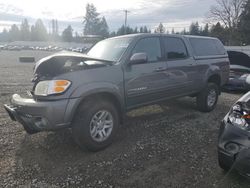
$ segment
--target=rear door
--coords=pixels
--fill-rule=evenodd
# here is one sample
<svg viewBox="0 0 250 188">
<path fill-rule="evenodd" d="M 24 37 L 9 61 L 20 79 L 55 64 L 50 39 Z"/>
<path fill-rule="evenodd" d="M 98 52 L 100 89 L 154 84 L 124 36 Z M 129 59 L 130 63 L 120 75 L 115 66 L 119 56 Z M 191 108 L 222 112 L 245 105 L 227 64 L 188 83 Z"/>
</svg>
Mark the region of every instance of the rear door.
<svg viewBox="0 0 250 188">
<path fill-rule="evenodd" d="M 174 96 L 180 96 L 185 95 L 191 93 L 196 90 L 196 81 L 198 71 L 195 60 L 191 57 L 190 57 L 185 43 L 182 38 L 177 37 L 173 37 L 165 36 L 167 37 L 163 37 L 164 49 L 164 55 L 167 60 L 167 72 L 169 76 L 169 86 L 168 91 L 169 89 L 168 95 L 169 97 Z"/>
<path fill-rule="evenodd" d="M 130 108 L 155 101 L 165 97 L 166 93 L 166 85 L 168 78 L 166 71 L 166 63 L 164 60 L 163 62 L 161 46 L 160 37 L 146 37 L 148 38 L 143 38 L 138 41 L 132 51 L 131 56 L 136 53 L 146 53 L 148 57 L 148 61 L 143 64 L 127 65 L 124 72 L 125 82 L 125 90 L 126 100 L 128 108 Z"/>
</svg>

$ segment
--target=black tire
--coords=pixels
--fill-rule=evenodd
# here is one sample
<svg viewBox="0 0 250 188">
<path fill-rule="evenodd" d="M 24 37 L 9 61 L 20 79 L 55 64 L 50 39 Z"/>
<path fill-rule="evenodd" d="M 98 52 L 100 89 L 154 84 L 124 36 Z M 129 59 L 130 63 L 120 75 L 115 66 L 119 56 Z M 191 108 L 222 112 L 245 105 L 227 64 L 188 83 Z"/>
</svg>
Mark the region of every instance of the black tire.
<svg viewBox="0 0 250 188">
<path fill-rule="evenodd" d="M 208 83 L 206 87 L 206 88 L 203 89 L 197 96 L 196 101 L 198 109 L 203 112 L 209 112 L 213 110 L 216 106 L 218 100 L 219 92 L 219 88 L 217 84 L 213 83 Z M 215 100 L 213 104 L 214 105 L 208 105 L 208 96 L 209 94 L 212 90 L 215 91 L 216 97 L 215 95 Z"/>
<path fill-rule="evenodd" d="M 227 164 L 225 159 L 218 151 L 218 163 L 221 169 L 222 169 L 226 172 L 230 170 L 231 166 L 230 164 Z"/>
<path fill-rule="evenodd" d="M 73 137 L 76 143 L 83 149 L 87 149 L 91 151 L 97 151 L 101 150 L 105 148 L 111 144 L 119 128 L 119 116 L 115 107 L 111 102 L 98 99 L 98 100 L 91 99 L 87 101 L 82 103 L 79 107 L 76 113 L 73 123 L 72 127 L 72 131 Z M 112 115 L 113 123 L 113 128 L 108 138 L 102 142 L 98 142 L 93 139 L 90 132 L 90 125 L 92 118 L 97 113 L 102 110 L 104 110 L 108 112 Z"/>
</svg>

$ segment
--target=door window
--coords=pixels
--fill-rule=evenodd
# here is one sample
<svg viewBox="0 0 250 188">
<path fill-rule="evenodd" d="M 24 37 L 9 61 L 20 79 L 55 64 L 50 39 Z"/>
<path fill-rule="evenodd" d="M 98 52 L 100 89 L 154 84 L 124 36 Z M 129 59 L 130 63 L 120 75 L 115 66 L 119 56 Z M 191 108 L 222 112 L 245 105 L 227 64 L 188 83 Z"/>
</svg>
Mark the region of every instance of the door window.
<svg viewBox="0 0 250 188">
<path fill-rule="evenodd" d="M 146 53 L 148 57 L 148 62 L 156 62 L 160 60 L 161 58 L 161 51 L 160 42 L 159 38 L 155 37 L 150 37 L 152 38 L 145 38 L 140 40 L 136 45 L 132 53 L 132 54 L 137 53 Z"/>
<path fill-rule="evenodd" d="M 165 37 L 164 41 L 165 51 L 165 58 L 166 56 L 168 60 L 183 59 L 187 58 L 188 56 L 185 44 L 184 43 L 181 39 L 172 37 Z"/>
</svg>

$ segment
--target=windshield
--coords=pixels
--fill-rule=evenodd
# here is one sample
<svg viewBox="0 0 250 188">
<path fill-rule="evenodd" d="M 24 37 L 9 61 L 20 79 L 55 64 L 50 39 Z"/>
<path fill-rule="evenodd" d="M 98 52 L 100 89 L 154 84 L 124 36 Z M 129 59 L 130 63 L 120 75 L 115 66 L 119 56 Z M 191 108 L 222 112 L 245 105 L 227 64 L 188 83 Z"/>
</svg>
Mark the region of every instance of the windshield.
<svg viewBox="0 0 250 188">
<path fill-rule="evenodd" d="M 94 58 L 107 60 L 112 61 L 118 61 L 129 45 L 132 39 L 131 37 L 126 37 L 128 38 L 116 38 L 104 40 L 99 42 L 91 48 L 89 52 L 87 53 L 90 57 L 94 57 Z"/>
</svg>

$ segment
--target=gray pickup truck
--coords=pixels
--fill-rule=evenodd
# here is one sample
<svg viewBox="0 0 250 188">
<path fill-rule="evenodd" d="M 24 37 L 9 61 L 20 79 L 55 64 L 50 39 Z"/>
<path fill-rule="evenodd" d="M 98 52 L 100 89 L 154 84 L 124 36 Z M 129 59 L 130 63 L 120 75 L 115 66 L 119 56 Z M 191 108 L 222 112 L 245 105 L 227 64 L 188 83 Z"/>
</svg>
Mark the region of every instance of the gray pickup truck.
<svg viewBox="0 0 250 188">
<path fill-rule="evenodd" d="M 229 63 L 228 56 L 221 42 L 215 38 L 177 35 L 149 34 L 136 34 L 106 39 L 93 46 L 87 54 L 82 54 L 67 52 L 63 52 L 49 56 L 37 62 L 34 69 L 34 88 L 25 99 L 16 93 L 12 96 L 10 104 L 6 104 L 5 108 L 12 120 L 20 122 L 26 131 L 31 134 L 41 131 L 51 131 L 63 128 L 71 128 L 74 139 L 78 145 L 93 151 L 101 150 L 109 145 L 123 122 L 125 112 L 138 107 L 156 103 L 165 100 L 180 97 L 189 96 L 196 97 L 198 109 L 204 112 L 209 112 L 215 108 L 220 91 L 220 87 L 228 81 L 229 75 Z"/>
</svg>

